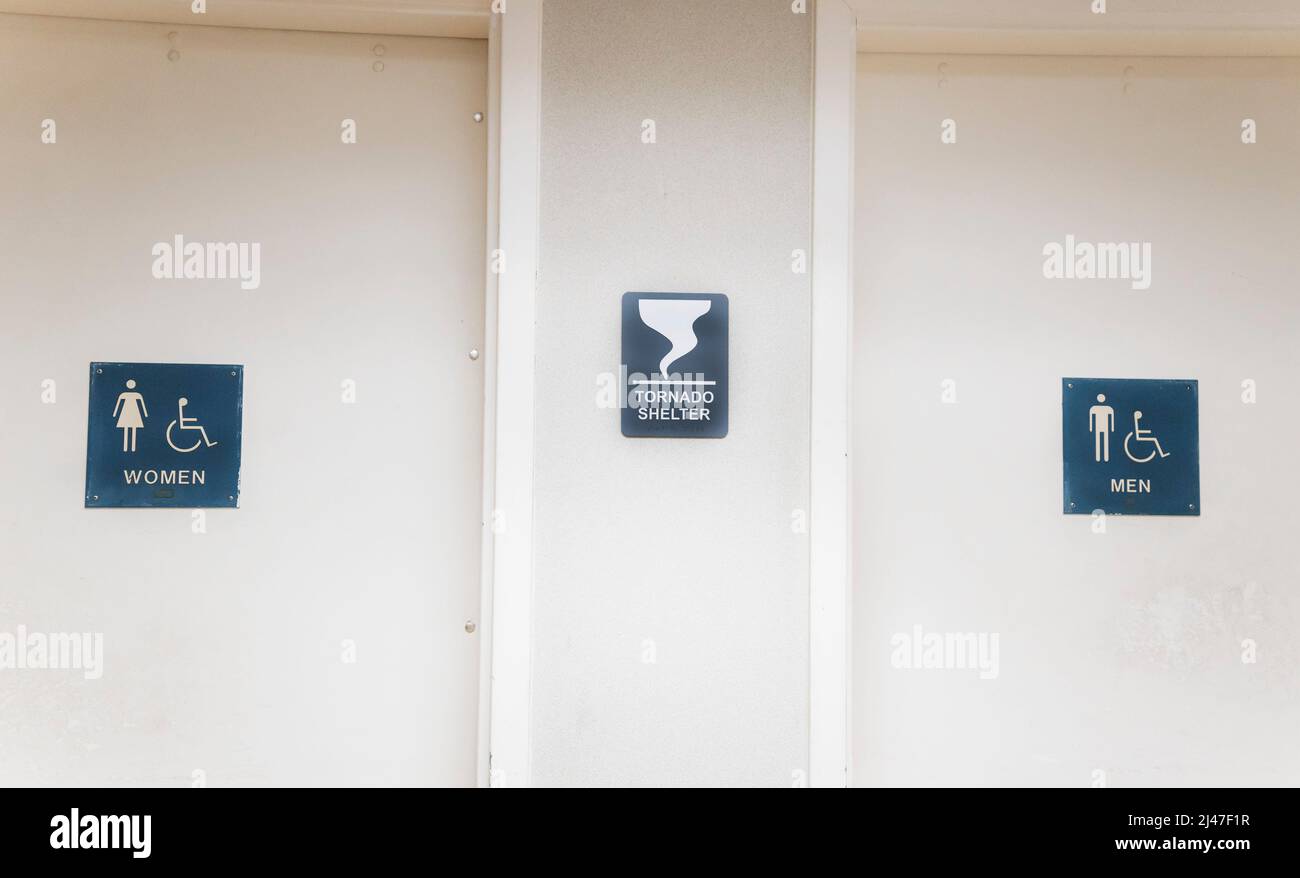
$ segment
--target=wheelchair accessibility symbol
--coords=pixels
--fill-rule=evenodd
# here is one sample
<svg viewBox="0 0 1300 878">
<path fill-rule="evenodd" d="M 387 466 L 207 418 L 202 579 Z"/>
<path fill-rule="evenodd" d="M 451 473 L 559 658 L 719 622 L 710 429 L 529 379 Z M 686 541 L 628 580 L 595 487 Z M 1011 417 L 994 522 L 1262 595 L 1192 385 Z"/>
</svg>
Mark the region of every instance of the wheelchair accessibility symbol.
<svg viewBox="0 0 1300 878">
<path fill-rule="evenodd" d="M 1161 446 L 1159 441 L 1150 430 L 1143 430 L 1140 426 L 1140 422 L 1143 415 L 1141 411 L 1134 411 L 1134 429 L 1126 437 L 1124 441 L 1125 454 L 1134 462 L 1140 464 L 1149 462 L 1155 458 L 1158 453 L 1161 459 L 1170 456 Z M 1130 442 L 1136 438 L 1137 443 L 1150 443 L 1155 446 L 1146 457 L 1136 457 L 1130 448 Z"/>
<path fill-rule="evenodd" d="M 1135 463 L 1144 464 L 1155 460 L 1158 455 L 1161 459 L 1171 456 L 1163 448 L 1151 429 L 1141 428 L 1142 411 L 1136 409 L 1133 414 L 1133 430 L 1124 437 L 1123 448 L 1126 456 Z M 1089 411 L 1089 428 L 1095 439 L 1095 462 L 1108 462 L 1110 458 L 1110 434 L 1115 428 L 1115 413 L 1114 408 L 1106 404 L 1106 394 L 1097 394 L 1097 403 Z M 1146 455 L 1140 457 L 1134 454 L 1134 447 L 1143 443 L 1153 446 Z"/>
<path fill-rule="evenodd" d="M 186 417 L 184 413 L 189 400 L 182 396 L 178 401 L 178 418 L 170 422 L 166 430 L 166 441 L 173 450 L 185 454 L 194 452 L 202 446 L 209 447 L 217 446 L 217 442 L 210 439 L 204 427 L 197 423 L 198 419 L 194 417 Z M 192 446 L 184 447 L 177 445 L 172 432 L 179 426 L 178 432 L 197 432 L 199 436 L 194 438 Z"/>
</svg>

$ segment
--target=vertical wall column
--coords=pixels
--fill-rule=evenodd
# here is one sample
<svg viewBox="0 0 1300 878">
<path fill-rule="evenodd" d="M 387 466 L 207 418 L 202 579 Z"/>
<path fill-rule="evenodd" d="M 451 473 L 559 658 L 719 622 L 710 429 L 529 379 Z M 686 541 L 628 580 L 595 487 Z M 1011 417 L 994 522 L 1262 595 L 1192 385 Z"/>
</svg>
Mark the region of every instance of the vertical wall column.
<svg viewBox="0 0 1300 878">
<path fill-rule="evenodd" d="M 815 112 L 811 424 L 810 693 L 810 781 L 814 786 L 843 787 L 849 781 L 850 555 L 850 386 L 852 341 L 855 93 L 856 71 L 856 20 L 844 0 L 819 0 L 816 13 Z"/>
<path fill-rule="evenodd" d="M 507 14 L 499 15 L 493 31 L 500 38 L 500 188 L 498 249 L 489 256 L 498 282 L 495 506 L 490 510 L 494 552 L 491 686 L 490 779 L 493 786 L 527 786 L 531 778 L 530 717 L 533 613 L 533 521 L 534 389 L 538 222 L 539 82 L 541 0 L 511 0 Z"/>
<path fill-rule="evenodd" d="M 532 448 L 534 504 L 530 738 L 531 783 L 550 785 L 803 785 L 809 778 L 809 693 L 811 197 L 814 9 L 786 0 L 659 0 L 653 3 L 545 0 L 541 43 L 540 207 Z M 622 436 L 616 398 L 620 365 L 620 301 L 626 291 L 724 293 L 730 301 L 730 433 L 723 439 L 629 439 Z M 518 4 L 513 0 L 507 18 L 507 51 Z M 497 637 L 526 636 L 498 624 Z"/>
</svg>

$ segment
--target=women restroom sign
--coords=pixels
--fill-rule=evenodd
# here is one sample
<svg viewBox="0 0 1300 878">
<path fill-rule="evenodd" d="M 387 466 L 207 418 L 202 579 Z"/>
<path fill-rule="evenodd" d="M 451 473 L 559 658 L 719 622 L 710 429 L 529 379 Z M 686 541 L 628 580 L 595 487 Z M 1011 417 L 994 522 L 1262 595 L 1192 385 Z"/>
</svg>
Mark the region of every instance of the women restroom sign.
<svg viewBox="0 0 1300 878">
<path fill-rule="evenodd" d="M 122 363 L 91 363 L 90 379 L 85 507 L 90 508 L 146 508 L 150 507 L 231 508 L 238 507 L 242 433 L 243 366 Z"/>
<path fill-rule="evenodd" d="M 1065 514 L 1090 514 L 1097 511 L 1114 514 L 1161 515 L 1200 515 L 1199 466 L 1198 381 L 1185 380 L 1064 378 L 1062 382 L 1064 507 Z"/>
<path fill-rule="evenodd" d="M 622 301 L 622 434 L 627 437 L 723 438 L 728 433 L 728 296 L 721 294 L 646 293 L 626 292 Z"/>
</svg>

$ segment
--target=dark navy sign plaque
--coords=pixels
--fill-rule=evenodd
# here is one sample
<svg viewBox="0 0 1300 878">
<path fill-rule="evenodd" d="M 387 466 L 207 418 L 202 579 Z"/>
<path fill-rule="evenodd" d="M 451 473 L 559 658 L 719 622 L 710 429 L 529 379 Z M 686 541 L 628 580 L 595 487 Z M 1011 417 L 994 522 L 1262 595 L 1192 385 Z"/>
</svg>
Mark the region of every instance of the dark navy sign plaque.
<svg viewBox="0 0 1300 878">
<path fill-rule="evenodd" d="M 1098 510 L 1113 514 L 1162 515 L 1200 515 L 1199 466 L 1198 381 L 1188 380 L 1062 378 L 1064 513 L 1090 514 Z"/>
<path fill-rule="evenodd" d="M 723 438 L 728 433 L 728 298 L 722 294 L 646 293 L 626 292 L 622 301 L 622 433 L 628 437 Z"/>
<path fill-rule="evenodd" d="M 160 507 L 213 508 L 238 506 L 242 432 L 243 366 L 118 363 L 92 363 L 90 369 L 89 410 L 85 506 L 91 508 Z"/>
</svg>

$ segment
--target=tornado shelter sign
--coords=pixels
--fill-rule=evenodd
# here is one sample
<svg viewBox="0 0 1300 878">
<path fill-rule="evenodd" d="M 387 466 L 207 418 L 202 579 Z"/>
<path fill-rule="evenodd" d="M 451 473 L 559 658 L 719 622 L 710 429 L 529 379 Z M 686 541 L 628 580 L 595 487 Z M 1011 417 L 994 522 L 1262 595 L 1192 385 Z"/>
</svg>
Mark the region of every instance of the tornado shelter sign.
<svg viewBox="0 0 1300 878">
<path fill-rule="evenodd" d="M 136 508 L 159 507 L 216 508 L 238 506 L 242 432 L 243 366 L 122 363 L 92 363 L 90 369 L 86 490 L 85 505 L 89 508 Z"/>
<path fill-rule="evenodd" d="M 1062 380 L 1064 511 L 1068 514 L 1090 514 L 1098 510 L 1112 514 L 1159 515 L 1199 515 L 1201 508 L 1199 474 L 1198 381 L 1192 380 L 1066 378 Z"/>
<path fill-rule="evenodd" d="M 720 294 L 626 292 L 622 301 L 622 367 L 623 395 L 621 419 L 623 436 L 631 437 L 723 438 L 728 433 L 728 297 Z"/>
</svg>

